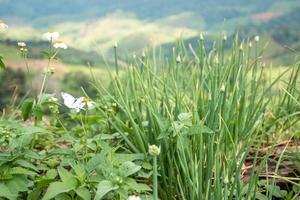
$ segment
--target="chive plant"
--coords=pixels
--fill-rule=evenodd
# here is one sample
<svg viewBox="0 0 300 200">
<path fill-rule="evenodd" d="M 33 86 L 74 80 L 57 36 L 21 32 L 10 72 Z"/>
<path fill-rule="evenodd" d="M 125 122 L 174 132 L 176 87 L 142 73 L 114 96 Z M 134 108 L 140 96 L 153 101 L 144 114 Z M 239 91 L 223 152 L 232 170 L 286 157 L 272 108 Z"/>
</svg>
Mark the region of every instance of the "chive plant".
<svg viewBox="0 0 300 200">
<path fill-rule="evenodd" d="M 287 128 L 299 122 L 296 112 L 298 108 L 290 106 L 295 98 L 299 100 L 299 91 L 296 90 L 299 73 L 299 65 L 297 70 L 292 70 L 290 81 L 286 83 L 286 92 L 282 91 L 274 94 L 273 88 L 281 81 L 284 74 L 288 73 L 289 69 L 272 81 L 264 81 L 265 70 L 268 70 L 260 60 L 261 54 L 258 46 L 259 40 L 245 42 L 236 37 L 230 49 L 226 49 L 228 41 L 226 37 L 215 43 L 211 51 L 206 50 L 205 41 L 201 34 L 198 47 L 194 48 L 190 45 L 188 50 L 183 41 L 179 41 L 168 59 L 160 52 L 158 56 L 154 50 L 151 55 L 146 49 L 141 57 L 134 57 L 130 62 L 123 75 L 113 79 L 109 89 L 105 89 L 100 83 L 95 83 L 101 96 L 107 96 L 118 106 L 118 113 L 110 118 L 110 125 L 123 136 L 126 145 L 133 152 L 143 152 L 147 158 L 147 149 L 149 144 L 160 144 L 162 153 L 157 157 L 158 181 L 158 190 L 159 198 L 163 200 L 176 199 L 196 200 L 201 199 L 255 199 L 259 191 L 257 187 L 260 172 L 267 163 L 268 155 L 262 158 L 258 158 L 259 148 L 263 145 L 267 130 L 277 125 L 274 121 L 269 123 L 265 113 L 271 109 L 277 113 L 278 119 L 284 119 L 290 122 L 282 125 Z M 253 167 L 249 178 L 245 177 L 245 162 L 253 148 L 256 152 L 253 157 Z M 287 109 L 287 113 L 282 113 L 282 106 Z"/>
</svg>

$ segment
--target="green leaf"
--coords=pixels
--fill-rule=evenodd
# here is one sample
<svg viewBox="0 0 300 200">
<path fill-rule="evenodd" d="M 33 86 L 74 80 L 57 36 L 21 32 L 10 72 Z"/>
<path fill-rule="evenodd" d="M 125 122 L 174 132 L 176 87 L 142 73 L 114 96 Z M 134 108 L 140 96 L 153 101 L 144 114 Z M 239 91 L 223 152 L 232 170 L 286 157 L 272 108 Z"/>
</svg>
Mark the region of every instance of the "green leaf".
<svg viewBox="0 0 300 200">
<path fill-rule="evenodd" d="M 49 52 L 45 51 L 41 51 L 40 53 L 46 58 L 48 59 L 52 57 L 51 56 Z"/>
<path fill-rule="evenodd" d="M 183 134 L 184 135 L 194 135 L 206 133 L 211 134 L 215 132 L 206 126 L 201 124 L 198 125 L 194 125 L 189 128 L 188 131 Z"/>
<path fill-rule="evenodd" d="M 112 162 L 118 164 L 120 164 L 128 161 L 143 160 L 144 158 L 144 154 L 140 153 L 124 154 L 126 153 L 116 153 L 118 154 L 114 154 L 112 158 Z"/>
<path fill-rule="evenodd" d="M 139 166 L 130 161 L 126 161 L 128 162 L 124 162 L 120 167 L 119 170 L 119 174 L 124 177 L 127 177 L 137 172 L 141 169 L 141 166 Z"/>
<path fill-rule="evenodd" d="M 27 134 L 42 133 L 48 133 L 48 131 L 42 128 L 34 126 L 25 126 L 27 127 L 23 127 L 21 131 L 23 132 L 21 133 Z"/>
<path fill-rule="evenodd" d="M 86 169 L 88 173 L 92 172 L 94 170 L 100 165 L 101 161 L 100 154 L 97 154 L 89 160 L 86 165 Z"/>
<path fill-rule="evenodd" d="M 6 198 L 10 200 L 16 200 L 17 198 L 17 194 L 11 192 L 7 186 L 5 184 L 1 183 L 0 184 L 0 197 L 2 197 Z"/>
<path fill-rule="evenodd" d="M 25 175 L 21 175 L 17 176 L 14 176 L 14 178 L 9 180 L 6 184 L 7 186 L 10 190 L 11 191 L 15 193 L 27 191 L 29 186 L 30 186 L 30 184 Z"/>
<path fill-rule="evenodd" d="M 12 169 L 11 175 L 12 174 L 20 174 L 33 176 L 37 174 L 36 173 L 32 171 L 25 168 L 19 167 L 15 167 L 13 168 Z"/>
<path fill-rule="evenodd" d="M 23 147 L 31 143 L 32 139 L 33 138 L 31 134 L 26 134 L 24 135 L 23 135 L 17 138 L 10 143 L 10 147 L 11 149 L 15 149 L 18 148 Z"/>
<path fill-rule="evenodd" d="M 61 179 L 63 182 L 66 181 L 70 180 L 71 179 L 76 180 L 76 179 L 73 174 L 68 171 L 64 168 L 63 167 L 59 167 L 58 170 L 59 175 Z"/>
<path fill-rule="evenodd" d="M 288 193 L 284 190 L 281 190 L 279 186 L 275 185 L 267 185 L 265 186 L 266 188 L 272 196 L 279 198 L 284 198 L 284 196 Z"/>
<path fill-rule="evenodd" d="M 81 188 L 78 188 L 75 190 L 76 194 L 82 198 L 84 200 L 89 200 L 91 199 L 91 195 L 89 190 L 88 189 L 84 187 L 79 187 Z"/>
<path fill-rule="evenodd" d="M 77 181 L 73 179 L 69 179 L 69 180 L 62 182 L 54 182 L 50 184 L 45 195 L 44 196 L 42 200 L 49 200 L 55 197 L 60 194 L 68 192 L 76 188 L 77 184 Z"/>
<path fill-rule="evenodd" d="M 134 179 L 130 178 L 127 178 L 125 181 L 127 185 L 132 189 L 130 190 L 133 190 L 139 193 L 147 191 L 151 191 L 151 189 L 148 185 L 140 183 L 137 183 Z"/>
<path fill-rule="evenodd" d="M 102 199 L 105 195 L 111 191 L 115 190 L 119 188 L 118 186 L 113 184 L 111 181 L 105 180 L 103 181 L 102 181 L 98 184 L 96 194 L 94 200 L 98 200 Z"/>
<path fill-rule="evenodd" d="M 258 191 L 255 195 L 255 198 L 259 200 L 268 200 L 268 198 L 263 194 L 259 192 Z"/>
<path fill-rule="evenodd" d="M 71 195 L 65 194 L 60 194 L 56 196 L 55 199 L 56 200 L 74 200 L 69 196 Z"/>
<path fill-rule="evenodd" d="M 30 98 L 28 99 L 26 99 L 23 103 L 21 108 L 23 120 L 25 121 L 29 118 L 31 113 L 32 113 L 33 103 L 34 105 L 34 99 Z"/>
<path fill-rule="evenodd" d="M 40 199 L 41 191 L 40 189 L 36 188 L 34 188 L 28 195 L 27 200 L 39 200 Z"/>
<path fill-rule="evenodd" d="M 35 106 L 33 109 L 34 117 L 35 115 L 36 120 L 41 121 L 42 119 L 43 114 L 43 110 L 41 106 Z"/>
<path fill-rule="evenodd" d="M 25 160 L 17 160 L 16 163 L 17 164 L 22 167 L 33 170 L 37 172 L 38 171 L 37 167 Z"/>
<path fill-rule="evenodd" d="M 49 169 L 51 170 L 47 171 L 46 175 L 45 175 L 47 179 L 55 179 L 57 175 L 57 173 L 56 169 Z"/>
</svg>

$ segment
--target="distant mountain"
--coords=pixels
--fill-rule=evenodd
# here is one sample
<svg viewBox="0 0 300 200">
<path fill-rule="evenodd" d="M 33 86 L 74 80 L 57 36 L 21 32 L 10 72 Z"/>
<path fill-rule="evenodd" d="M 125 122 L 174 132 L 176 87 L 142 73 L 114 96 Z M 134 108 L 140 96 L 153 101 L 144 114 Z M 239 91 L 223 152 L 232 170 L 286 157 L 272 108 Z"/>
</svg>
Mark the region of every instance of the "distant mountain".
<svg viewBox="0 0 300 200">
<path fill-rule="evenodd" d="M 221 32 L 225 32 L 229 35 L 238 30 L 246 35 L 261 33 L 262 34 L 270 30 L 274 30 L 285 20 L 286 28 L 279 28 L 278 33 L 273 32 L 267 35 L 271 41 L 280 42 L 284 35 L 288 37 L 292 40 L 298 41 L 297 37 L 298 33 L 295 25 L 299 22 L 299 15 L 296 10 L 300 8 L 300 0 L 190 0 L 186 1 L 178 0 L 53 0 L 49 1 L 39 0 L 0 0 L 0 19 L 4 20 L 10 25 L 10 29 L 5 35 L 0 37 L 7 39 L 18 40 L 34 40 L 39 41 L 41 38 L 41 33 L 50 29 L 59 31 L 66 42 L 74 48 L 90 51 L 91 50 L 106 53 L 110 52 L 115 41 L 119 42 L 120 50 L 126 53 L 137 51 L 148 45 L 153 46 L 164 44 L 172 44 L 177 38 L 181 36 L 191 41 L 198 36 L 201 31 L 213 38 Z M 291 38 L 286 35 L 292 34 Z"/>
<path fill-rule="evenodd" d="M 229 20 L 233 18 L 249 15 L 270 10 L 283 9 L 280 5 L 284 3 L 284 7 L 295 6 L 295 5 L 300 6 L 299 0 L 214 0 L 191 0 L 187 1 L 177 0 L 95 0 L 54 0 L 50 1 L 36 0 L 0 0 L 0 17 L 2 18 L 11 17 L 29 22 L 42 27 L 62 23 L 62 21 L 78 21 L 96 19 L 119 10 L 135 15 L 138 19 L 147 20 L 154 20 L 177 14 L 184 12 L 191 12 L 203 18 L 208 23 L 216 23 L 221 22 L 225 19 Z"/>
</svg>

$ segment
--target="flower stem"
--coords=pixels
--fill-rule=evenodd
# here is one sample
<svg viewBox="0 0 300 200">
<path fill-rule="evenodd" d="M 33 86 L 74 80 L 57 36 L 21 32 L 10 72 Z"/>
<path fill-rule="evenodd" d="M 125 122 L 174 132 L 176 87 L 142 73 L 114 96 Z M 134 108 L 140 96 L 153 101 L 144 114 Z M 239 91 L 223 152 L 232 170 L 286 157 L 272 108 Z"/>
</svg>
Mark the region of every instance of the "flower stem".
<svg viewBox="0 0 300 200">
<path fill-rule="evenodd" d="M 115 61 L 115 67 L 116 73 L 118 76 L 119 72 L 118 60 L 117 55 L 117 47 L 114 47 L 114 51 Z"/>
<path fill-rule="evenodd" d="M 153 200 L 158 200 L 158 188 L 157 173 L 157 156 L 154 156 L 153 159 Z"/>
</svg>

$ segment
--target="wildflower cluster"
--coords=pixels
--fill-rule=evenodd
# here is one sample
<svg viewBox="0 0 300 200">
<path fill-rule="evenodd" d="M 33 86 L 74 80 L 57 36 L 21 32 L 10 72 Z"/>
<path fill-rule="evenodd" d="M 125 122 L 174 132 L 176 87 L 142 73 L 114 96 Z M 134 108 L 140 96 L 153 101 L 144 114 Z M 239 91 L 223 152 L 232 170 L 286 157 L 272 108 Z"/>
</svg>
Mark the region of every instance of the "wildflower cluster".
<svg viewBox="0 0 300 200">
<path fill-rule="evenodd" d="M 50 42 L 52 45 L 53 43 L 53 47 L 57 49 L 61 48 L 62 49 L 67 49 L 68 47 L 66 43 L 65 44 L 63 40 L 59 40 L 59 38 L 60 34 L 57 32 L 49 30 L 49 31 L 43 34 L 43 38 Z"/>
<path fill-rule="evenodd" d="M 18 42 L 17 44 L 19 48 L 19 50 L 22 52 L 20 53 L 25 53 L 29 50 L 25 47 L 27 46 L 25 42 Z"/>
<path fill-rule="evenodd" d="M 48 101 L 49 101 L 50 105 L 49 106 L 50 111 L 54 114 L 58 114 L 59 113 L 58 104 L 57 105 L 58 99 L 54 97 L 50 97 Z"/>
</svg>

